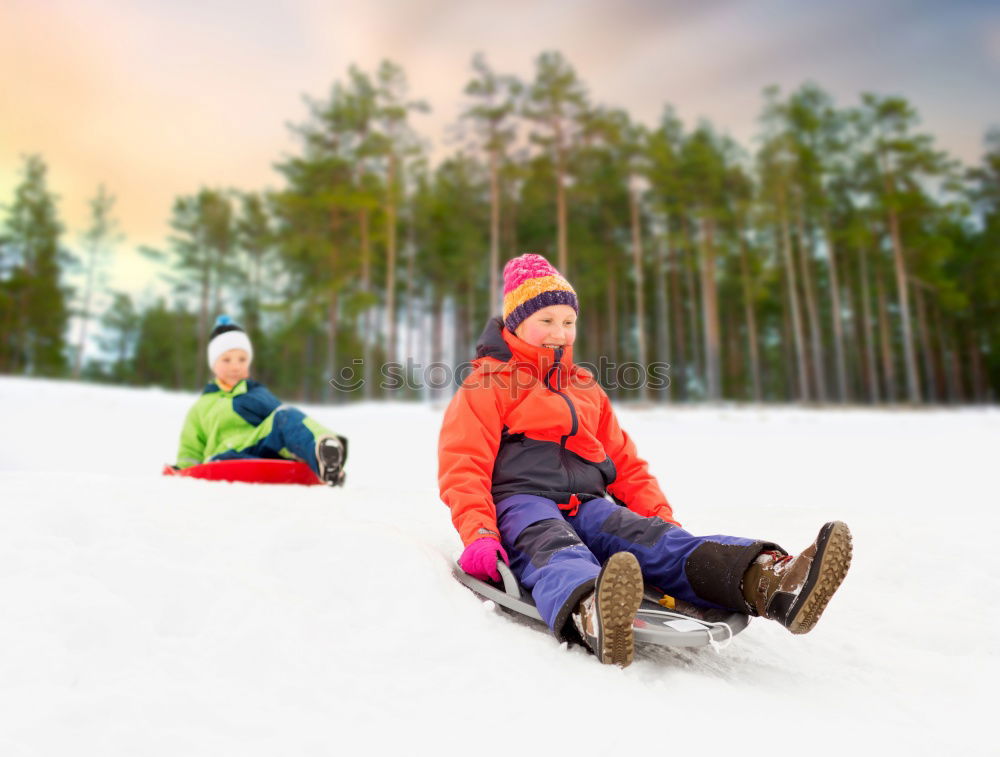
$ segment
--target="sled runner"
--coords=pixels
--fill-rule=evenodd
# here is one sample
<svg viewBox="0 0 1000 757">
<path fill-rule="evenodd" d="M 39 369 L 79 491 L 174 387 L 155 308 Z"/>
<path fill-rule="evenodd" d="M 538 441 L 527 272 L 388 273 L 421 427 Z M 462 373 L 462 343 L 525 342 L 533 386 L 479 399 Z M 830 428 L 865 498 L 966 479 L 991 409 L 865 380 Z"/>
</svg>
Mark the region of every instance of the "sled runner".
<svg viewBox="0 0 1000 757">
<path fill-rule="evenodd" d="M 652 590 L 647 586 L 646 594 L 633 625 L 634 638 L 636 642 L 672 647 L 694 647 L 708 645 L 718 648 L 747 627 L 750 616 L 729 611 L 700 608 Z M 505 609 L 542 622 L 541 617 L 529 593 L 523 590 L 507 565 L 498 560 L 497 567 L 502 579 L 502 585 L 481 581 L 467 574 L 456 563 L 452 569 L 457 580 L 482 598 L 491 600 Z"/>
<path fill-rule="evenodd" d="M 182 476 L 206 480 L 218 481 L 275 484 L 320 485 L 324 484 L 306 463 L 290 460 L 248 458 L 244 459 L 213 461 L 182 469 L 168 465 L 164 466 L 163 475 L 172 476 Z"/>
</svg>

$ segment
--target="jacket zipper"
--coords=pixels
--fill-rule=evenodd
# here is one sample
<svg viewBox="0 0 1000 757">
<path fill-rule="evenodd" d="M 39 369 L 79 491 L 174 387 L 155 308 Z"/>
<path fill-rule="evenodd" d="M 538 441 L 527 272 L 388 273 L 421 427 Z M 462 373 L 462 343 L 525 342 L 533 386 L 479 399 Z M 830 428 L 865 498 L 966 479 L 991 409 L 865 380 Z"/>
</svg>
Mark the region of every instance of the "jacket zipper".
<svg viewBox="0 0 1000 757">
<path fill-rule="evenodd" d="M 569 433 L 561 437 L 560 444 L 560 449 L 565 449 L 568 438 L 576 434 L 578 430 L 578 418 L 574 404 L 567 394 L 553 387 L 551 383 L 552 374 L 559 368 L 562 355 L 562 348 L 554 348 L 555 361 L 546 374 L 545 381 L 546 387 L 551 391 L 561 396 L 566 402 L 571 414 L 571 429 Z"/>
</svg>

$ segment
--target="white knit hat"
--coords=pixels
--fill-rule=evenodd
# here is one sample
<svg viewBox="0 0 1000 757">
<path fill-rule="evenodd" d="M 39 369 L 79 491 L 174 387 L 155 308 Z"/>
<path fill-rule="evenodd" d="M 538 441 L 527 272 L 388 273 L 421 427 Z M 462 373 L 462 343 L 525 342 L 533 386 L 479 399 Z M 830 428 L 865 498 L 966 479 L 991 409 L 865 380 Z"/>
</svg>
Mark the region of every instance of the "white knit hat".
<svg viewBox="0 0 1000 757">
<path fill-rule="evenodd" d="M 211 370 L 220 356 L 231 349 L 242 349 L 248 353 L 248 364 L 253 358 L 253 351 L 251 343 L 246 332 L 226 315 L 222 315 L 217 318 L 210 336 L 207 349 L 208 364 Z"/>
</svg>

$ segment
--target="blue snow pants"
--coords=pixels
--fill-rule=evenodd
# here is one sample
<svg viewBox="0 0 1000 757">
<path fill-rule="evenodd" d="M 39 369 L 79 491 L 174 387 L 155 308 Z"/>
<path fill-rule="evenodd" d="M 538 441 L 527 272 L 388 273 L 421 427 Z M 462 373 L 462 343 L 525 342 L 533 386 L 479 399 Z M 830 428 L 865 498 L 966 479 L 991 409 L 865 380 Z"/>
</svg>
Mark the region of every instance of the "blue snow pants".
<svg viewBox="0 0 1000 757">
<path fill-rule="evenodd" d="M 251 458 L 288 458 L 293 457 L 307 463 L 316 475 L 320 475 L 319 466 L 316 454 L 316 441 L 318 434 L 313 430 L 320 428 L 299 409 L 289 406 L 280 406 L 263 423 L 270 423 L 271 427 L 267 434 L 245 448 L 227 450 L 212 457 L 211 461 Z"/>
<path fill-rule="evenodd" d="M 613 554 L 624 550 L 636 555 L 646 582 L 672 596 L 699 606 L 749 612 L 741 588 L 742 576 L 756 557 L 765 549 L 781 549 L 770 542 L 723 535 L 697 536 L 655 517 L 644 517 L 606 499 L 594 499 L 581 503 L 573 516 L 560 509 L 555 501 L 534 495 L 522 494 L 507 497 L 496 505 L 501 540 L 511 560 L 511 567 L 522 586 L 529 590 L 543 619 L 557 637 L 563 638 L 565 626 L 580 600 L 593 589 L 602 564 Z"/>
</svg>

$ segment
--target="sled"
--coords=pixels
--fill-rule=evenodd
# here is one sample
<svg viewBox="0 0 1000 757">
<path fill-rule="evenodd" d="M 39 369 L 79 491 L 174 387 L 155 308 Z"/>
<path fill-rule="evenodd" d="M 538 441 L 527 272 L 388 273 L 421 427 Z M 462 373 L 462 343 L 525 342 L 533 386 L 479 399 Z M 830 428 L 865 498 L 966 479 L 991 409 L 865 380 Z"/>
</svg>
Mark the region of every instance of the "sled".
<svg viewBox="0 0 1000 757">
<path fill-rule="evenodd" d="M 669 647 L 696 647 L 710 645 L 718 650 L 748 626 L 749 615 L 723 610 L 701 608 L 663 594 L 647 586 L 645 596 L 633 624 L 633 634 L 636 642 Z M 504 609 L 544 623 L 529 593 L 523 590 L 507 565 L 499 560 L 497 565 L 502 581 L 497 584 L 481 581 L 469 575 L 456 563 L 453 568 L 456 579 L 483 599 L 491 600 Z"/>
<path fill-rule="evenodd" d="M 215 481 L 273 484 L 324 485 L 306 463 L 292 460 L 256 458 L 241 459 L 213 461 L 181 469 L 168 465 L 164 466 L 162 473 L 167 476 L 178 476 Z"/>
</svg>

